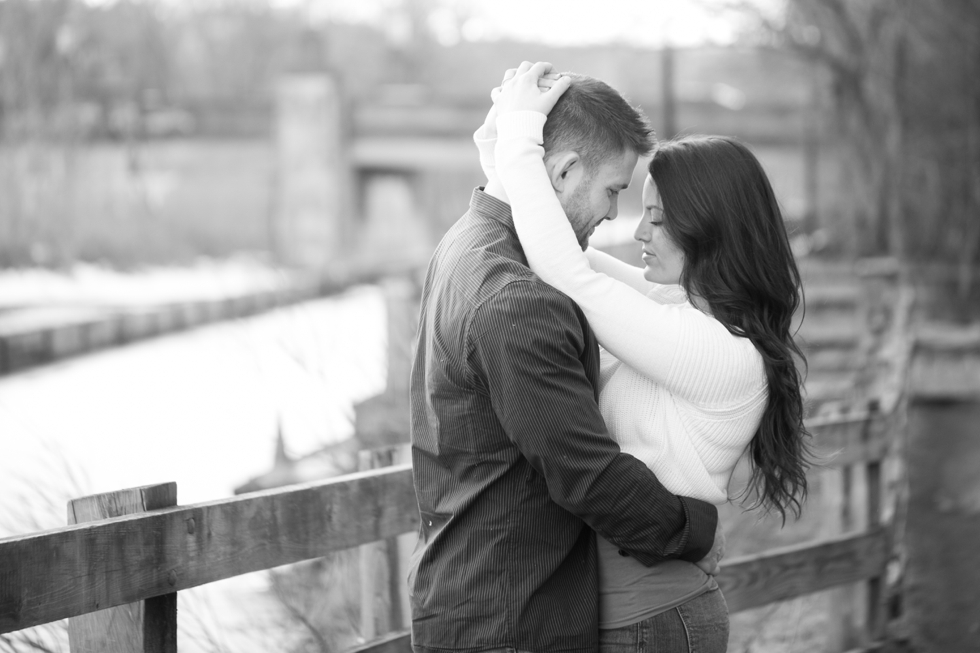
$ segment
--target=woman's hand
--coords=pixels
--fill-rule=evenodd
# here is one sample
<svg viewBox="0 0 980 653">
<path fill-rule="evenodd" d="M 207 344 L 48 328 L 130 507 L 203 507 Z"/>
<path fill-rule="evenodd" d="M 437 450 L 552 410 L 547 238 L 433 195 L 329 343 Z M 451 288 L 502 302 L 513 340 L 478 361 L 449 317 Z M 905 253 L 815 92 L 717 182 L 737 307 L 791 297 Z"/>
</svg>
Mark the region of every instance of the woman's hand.
<svg viewBox="0 0 980 653">
<path fill-rule="evenodd" d="M 486 117 L 482 130 L 482 137 L 489 139 L 496 139 L 496 119 L 498 112 L 495 101 L 501 90 L 501 86 L 514 78 L 518 72 L 518 68 L 512 68 L 505 71 L 503 79 L 500 86 L 494 88 L 491 92 L 491 98 L 494 102 L 491 107 Z M 552 89 L 556 82 L 562 75 L 557 72 L 551 71 L 541 75 L 537 82 L 538 89 L 543 93 Z"/>
<path fill-rule="evenodd" d="M 525 61 L 515 70 L 508 70 L 500 87 L 491 92 L 497 114 L 515 111 L 535 111 L 547 115 L 554 106 L 558 99 L 570 85 L 571 78 L 556 72 L 551 63 L 541 62 L 533 64 Z"/>
</svg>

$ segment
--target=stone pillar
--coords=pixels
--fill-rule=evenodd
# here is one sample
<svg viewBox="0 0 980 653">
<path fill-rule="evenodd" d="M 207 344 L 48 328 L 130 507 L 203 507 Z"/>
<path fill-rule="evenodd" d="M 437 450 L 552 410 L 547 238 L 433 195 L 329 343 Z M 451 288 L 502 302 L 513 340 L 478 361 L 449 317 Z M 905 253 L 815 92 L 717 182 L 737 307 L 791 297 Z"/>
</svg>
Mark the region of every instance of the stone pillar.
<svg viewBox="0 0 980 653">
<path fill-rule="evenodd" d="M 282 264 L 328 274 L 342 274 L 346 269 L 344 255 L 349 225 L 345 224 L 348 215 L 349 165 L 348 149 L 343 130 L 344 121 L 342 100 L 337 83 L 330 75 L 323 73 L 290 74 L 280 80 L 277 90 L 277 108 L 275 133 L 278 181 L 274 231 L 278 257 Z"/>
</svg>

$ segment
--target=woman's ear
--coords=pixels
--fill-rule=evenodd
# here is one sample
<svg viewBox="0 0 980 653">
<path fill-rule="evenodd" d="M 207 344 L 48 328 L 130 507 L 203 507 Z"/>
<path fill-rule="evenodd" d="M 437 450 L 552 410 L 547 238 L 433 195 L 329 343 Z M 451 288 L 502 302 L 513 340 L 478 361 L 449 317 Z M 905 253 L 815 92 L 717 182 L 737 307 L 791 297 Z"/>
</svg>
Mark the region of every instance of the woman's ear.
<svg viewBox="0 0 980 653">
<path fill-rule="evenodd" d="M 550 156 L 545 162 L 546 169 L 554 189 L 559 195 L 563 194 L 569 184 L 573 187 L 577 184 L 577 179 L 581 175 L 583 168 L 582 160 L 578 153 L 573 151 L 563 151 Z"/>
</svg>

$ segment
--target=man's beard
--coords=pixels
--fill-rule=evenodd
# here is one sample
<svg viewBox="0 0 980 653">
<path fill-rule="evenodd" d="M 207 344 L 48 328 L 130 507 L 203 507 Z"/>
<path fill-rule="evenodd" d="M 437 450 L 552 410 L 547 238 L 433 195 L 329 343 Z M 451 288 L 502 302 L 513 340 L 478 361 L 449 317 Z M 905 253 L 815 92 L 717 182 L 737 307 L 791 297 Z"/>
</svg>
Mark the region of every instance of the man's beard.
<svg viewBox="0 0 980 653">
<path fill-rule="evenodd" d="M 573 192 L 563 208 L 583 252 L 588 247 L 591 228 L 591 207 L 588 202 L 593 180 L 587 178 Z"/>
</svg>

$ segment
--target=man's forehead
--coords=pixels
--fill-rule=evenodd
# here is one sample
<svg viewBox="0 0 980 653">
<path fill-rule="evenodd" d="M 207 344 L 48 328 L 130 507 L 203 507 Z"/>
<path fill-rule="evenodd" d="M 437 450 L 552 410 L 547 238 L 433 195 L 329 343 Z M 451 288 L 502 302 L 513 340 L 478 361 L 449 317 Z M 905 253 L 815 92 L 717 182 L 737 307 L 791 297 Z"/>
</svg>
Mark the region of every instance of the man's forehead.
<svg viewBox="0 0 980 653">
<path fill-rule="evenodd" d="M 632 179 L 634 170 L 638 160 L 638 154 L 632 151 L 628 150 L 620 154 L 613 155 L 603 161 L 599 168 L 598 175 L 607 184 L 625 187 L 629 185 Z"/>
</svg>

